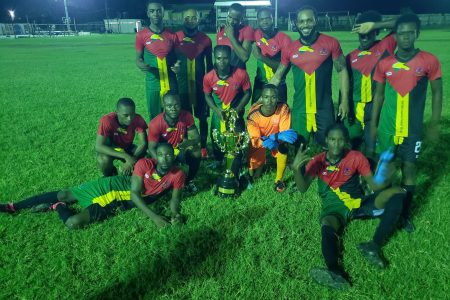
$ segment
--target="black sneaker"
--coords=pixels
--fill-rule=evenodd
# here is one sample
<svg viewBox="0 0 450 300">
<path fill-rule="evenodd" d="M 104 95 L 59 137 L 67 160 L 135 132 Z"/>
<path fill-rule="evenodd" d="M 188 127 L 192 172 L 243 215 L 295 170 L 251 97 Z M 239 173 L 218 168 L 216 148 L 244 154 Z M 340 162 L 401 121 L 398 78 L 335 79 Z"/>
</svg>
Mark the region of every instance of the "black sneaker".
<svg viewBox="0 0 450 300">
<path fill-rule="evenodd" d="M 350 284 L 343 276 L 328 269 L 322 268 L 312 268 L 310 271 L 310 276 L 319 284 L 331 288 L 335 289 L 342 290 L 350 288 Z"/>
<path fill-rule="evenodd" d="M 0 204 L 0 212 L 8 213 L 10 214 L 14 214 L 16 212 L 12 203 L 8 203 L 4 204 Z"/>
<path fill-rule="evenodd" d="M 275 184 L 274 189 L 275 191 L 280 192 L 280 193 L 285 191 L 286 187 L 286 186 L 282 181 L 278 180 Z"/>
<path fill-rule="evenodd" d="M 416 229 L 414 224 L 410 218 L 400 218 L 399 223 L 399 227 L 408 233 L 413 233 L 415 230 Z"/>
<path fill-rule="evenodd" d="M 383 257 L 379 248 L 375 243 L 371 241 L 372 242 L 360 243 L 357 247 L 358 249 L 361 253 L 366 259 L 369 263 L 379 268 L 383 269 L 387 267 L 387 262 Z"/>
</svg>

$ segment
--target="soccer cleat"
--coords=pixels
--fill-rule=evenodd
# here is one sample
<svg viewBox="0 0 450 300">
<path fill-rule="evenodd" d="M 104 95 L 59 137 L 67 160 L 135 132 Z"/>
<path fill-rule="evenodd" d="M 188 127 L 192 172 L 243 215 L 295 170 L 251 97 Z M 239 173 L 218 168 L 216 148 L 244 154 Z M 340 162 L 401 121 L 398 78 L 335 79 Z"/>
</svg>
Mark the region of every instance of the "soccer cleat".
<svg viewBox="0 0 450 300">
<path fill-rule="evenodd" d="M 364 256 L 369 263 L 379 268 L 383 269 L 387 267 L 387 262 L 382 256 L 381 252 L 379 248 L 375 243 L 371 241 L 372 242 L 361 243 L 357 246 L 362 255 Z"/>
<path fill-rule="evenodd" d="M 12 214 L 16 212 L 16 211 L 14 207 L 13 203 L 7 203 L 5 204 L 0 204 L 0 212 L 8 213 Z"/>
<path fill-rule="evenodd" d="M 407 232 L 407 233 L 411 233 L 415 231 L 415 226 L 411 219 L 409 218 L 400 218 L 399 223 L 399 228 L 400 228 Z"/>
<path fill-rule="evenodd" d="M 192 195 L 197 193 L 198 191 L 198 189 L 196 185 L 191 181 L 187 183 L 184 189 L 185 189 L 185 192 Z"/>
<path fill-rule="evenodd" d="M 280 193 L 285 191 L 286 187 L 286 186 L 282 181 L 278 180 L 275 184 L 274 189 L 275 191 L 280 192 Z"/>
<path fill-rule="evenodd" d="M 207 148 L 201 148 L 201 158 L 203 159 L 207 159 L 209 158 L 207 150 Z"/>
<path fill-rule="evenodd" d="M 334 289 L 343 290 L 349 288 L 350 288 L 350 284 L 343 276 L 328 269 L 322 268 L 312 268 L 310 271 L 310 275 L 318 284 L 329 287 Z"/>
</svg>

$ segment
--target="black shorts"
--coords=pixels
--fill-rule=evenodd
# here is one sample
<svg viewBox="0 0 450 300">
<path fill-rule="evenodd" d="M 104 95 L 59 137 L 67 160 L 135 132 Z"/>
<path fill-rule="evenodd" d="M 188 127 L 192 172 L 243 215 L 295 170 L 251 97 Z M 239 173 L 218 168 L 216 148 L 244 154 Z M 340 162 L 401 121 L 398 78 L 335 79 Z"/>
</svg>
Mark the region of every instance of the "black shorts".
<svg viewBox="0 0 450 300">
<path fill-rule="evenodd" d="M 359 208 L 352 210 L 350 215 L 350 219 L 362 219 L 375 218 L 379 217 L 384 213 L 384 209 L 379 209 L 375 207 L 375 200 L 379 193 L 373 193 L 375 194 L 368 195 L 363 197 L 362 200 L 361 205 Z"/>
</svg>

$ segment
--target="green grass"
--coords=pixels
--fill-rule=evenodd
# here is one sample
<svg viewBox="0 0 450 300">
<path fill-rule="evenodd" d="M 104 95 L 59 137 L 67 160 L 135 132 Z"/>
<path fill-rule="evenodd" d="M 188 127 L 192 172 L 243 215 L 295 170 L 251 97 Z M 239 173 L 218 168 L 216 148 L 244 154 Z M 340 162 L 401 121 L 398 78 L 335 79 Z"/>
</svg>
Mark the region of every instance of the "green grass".
<svg viewBox="0 0 450 300">
<path fill-rule="evenodd" d="M 445 100 L 441 141 L 435 148 L 425 143 L 420 165 L 415 214 L 417 230 L 414 234 L 397 233 L 383 250 L 391 264 L 387 270 L 379 271 L 369 266 L 356 250 L 357 243 L 370 239 L 378 221 L 356 221 L 350 224 L 345 236 L 344 263 L 353 280 L 353 289 L 343 292 L 331 291 L 313 283 L 308 274 L 309 268 L 323 265 L 320 249 L 320 229 L 318 221 L 320 202 L 315 184 L 306 194 L 277 194 L 272 189 L 274 173 L 268 173 L 249 191 L 245 191 L 238 200 L 223 200 L 210 196 L 211 175 L 203 164 L 200 176 L 202 192 L 183 201 L 183 212 L 188 218 L 187 226 L 158 230 L 138 209 L 126 212 L 106 221 L 78 231 L 68 231 L 54 213 L 35 215 L 25 211 L 17 215 L 0 215 L 0 299 L 124 298 L 175 299 L 199 298 L 206 299 L 276 299 L 335 298 L 367 299 L 450 298 L 450 255 L 448 250 L 450 231 L 449 173 L 450 110 Z M 95 164 L 94 144 L 99 117 L 113 110 L 118 97 L 129 96 L 137 102 L 137 110 L 146 118 L 143 75 L 134 65 L 134 35 L 108 36 L 0 40 L 0 77 L 2 140 L 0 145 L 2 178 L 0 182 L 0 202 L 15 201 L 37 193 L 69 187 L 100 176 Z M 418 46 L 437 55 L 443 65 L 443 78 L 450 72 L 449 31 L 423 31 Z M 356 37 L 346 33 L 332 33 L 342 41 L 343 50 L 347 53 L 356 46 Z M 449 98 L 450 83 L 444 81 L 444 100 Z M 254 78 L 255 64 L 253 58 L 249 65 L 250 78 Z M 426 115 L 428 121 L 431 105 L 428 99 Z M 289 74 L 288 87 L 292 94 L 292 78 Z"/>
</svg>

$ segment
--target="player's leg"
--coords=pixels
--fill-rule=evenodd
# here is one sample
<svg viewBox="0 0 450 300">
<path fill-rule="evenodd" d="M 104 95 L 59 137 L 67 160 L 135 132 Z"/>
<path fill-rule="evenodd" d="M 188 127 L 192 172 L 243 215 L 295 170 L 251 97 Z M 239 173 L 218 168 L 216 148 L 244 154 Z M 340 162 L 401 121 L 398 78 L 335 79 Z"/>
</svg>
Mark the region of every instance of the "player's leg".
<svg viewBox="0 0 450 300">
<path fill-rule="evenodd" d="M 202 158 L 204 159 L 208 158 L 207 147 L 208 125 L 208 118 L 210 114 L 210 110 L 205 100 L 204 94 L 202 88 L 198 89 L 196 106 L 194 112 L 199 121 L 199 132 L 200 136 L 201 154 Z"/>
<path fill-rule="evenodd" d="M 278 151 L 275 155 L 276 161 L 276 172 L 275 183 L 275 187 L 274 189 L 279 192 L 283 192 L 286 188 L 286 186 L 283 181 L 283 177 L 286 167 L 288 152 L 289 150 L 287 144 L 282 144 L 278 147 Z"/>
<path fill-rule="evenodd" d="M 150 120 L 150 121 L 160 113 L 162 112 L 161 99 L 160 90 L 155 90 L 153 85 L 155 84 L 154 81 L 146 81 L 146 89 L 147 107 Z"/>
<path fill-rule="evenodd" d="M 266 164 L 266 153 L 265 148 L 262 147 L 256 148 L 251 145 L 250 144 L 248 152 L 249 172 L 250 177 L 254 180 L 258 179 L 261 175 L 265 164 Z"/>
<path fill-rule="evenodd" d="M 263 84 L 264 86 L 263 82 L 256 77 L 255 78 L 253 88 L 251 103 L 252 105 L 256 103 L 260 98 L 262 94 Z"/>
<path fill-rule="evenodd" d="M 185 184 L 185 188 L 188 193 L 194 194 L 199 190 L 196 186 L 193 181 L 199 169 L 201 161 L 201 153 L 200 148 L 197 148 L 193 150 L 187 150 L 184 154 L 182 160 L 187 164 L 189 168 Z"/>
<path fill-rule="evenodd" d="M 115 158 L 111 156 L 105 154 L 99 153 L 97 153 L 97 163 L 98 167 L 102 173 L 105 177 L 113 176 L 118 174 L 117 168 L 115 167 L 113 163 Z"/>
<path fill-rule="evenodd" d="M 328 110 L 323 109 L 325 110 L 318 111 L 315 115 L 316 120 L 317 130 L 314 134 L 315 141 L 318 145 L 322 147 L 326 147 L 325 138 L 325 132 L 328 127 L 335 123 L 334 115 L 334 111 L 332 109 Z"/>
<path fill-rule="evenodd" d="M 278 87 L 278 101 L 280 102 L 287 103 L 287 86 L 285 81 L 284 81 L 280 83 Z"/>
</svg>

